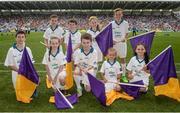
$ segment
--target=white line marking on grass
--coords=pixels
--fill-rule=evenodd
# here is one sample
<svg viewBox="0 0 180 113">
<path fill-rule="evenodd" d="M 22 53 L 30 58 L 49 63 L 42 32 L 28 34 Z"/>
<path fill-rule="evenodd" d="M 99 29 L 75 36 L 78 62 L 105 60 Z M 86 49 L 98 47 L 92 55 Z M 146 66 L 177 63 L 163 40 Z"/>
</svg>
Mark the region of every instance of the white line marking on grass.
<svg viewBox="0 0 180 113">
<path fill-rule="evenodd" d="M 44 65 L 41 63 L 34 63 L 32 64 L 39 65 Z M 0 63 L 0 65 L 4 65 L 4 63 Z"/>
<path fill-rule="evenodd" d="M 36 65 L 44 65 L 41 63 L 33 63 Z M 175 65 L 180 65 L 180 63 L 175 63 Z M 4 65 L 4 63 L 0 63 L 0 65 Z"/>
<path fill-rule="evenodd" d="M 10 73 L 12 71 L 8 70 L 0 70 L 0 72 L 5 73 Z M 36 72 L 40 73 L 45 73 L 47 71 L 45 71 L 44 71 L 41 70 Z"/>
</svg>

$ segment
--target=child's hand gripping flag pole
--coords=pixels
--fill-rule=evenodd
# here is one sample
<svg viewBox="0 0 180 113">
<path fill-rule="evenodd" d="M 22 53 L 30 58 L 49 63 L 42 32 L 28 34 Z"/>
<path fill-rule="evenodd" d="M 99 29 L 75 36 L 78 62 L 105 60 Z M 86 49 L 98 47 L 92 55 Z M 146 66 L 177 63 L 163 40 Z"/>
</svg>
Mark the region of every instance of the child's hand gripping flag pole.
<svg viewBox="0 0 180 113">
<path fill-rule="evenodd" d="M 62 93 L 55 85 L 52 85 L 53 88 L 57 90 L 62 97 L 70 107 L 72 110 L 74 108 L 70 102 L 68 100 Z"/>
</svg>

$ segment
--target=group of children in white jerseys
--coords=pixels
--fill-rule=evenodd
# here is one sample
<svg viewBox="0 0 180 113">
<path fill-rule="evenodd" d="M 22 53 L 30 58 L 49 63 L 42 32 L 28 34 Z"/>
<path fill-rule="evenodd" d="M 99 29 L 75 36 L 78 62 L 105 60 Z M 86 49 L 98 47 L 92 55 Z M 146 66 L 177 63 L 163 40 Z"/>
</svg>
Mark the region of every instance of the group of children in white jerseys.
<svg viewBox="0 0 180 113">
<path fill-rule="evenodd" d="M 71 36 L 72 42 L 73 55 L 72 60 L 74 63 L 74 70 L 73 74 L 74 80 L 76 84 L 78 96 L 82 96 L 82 88 L 81 83 L 84 84 L 84 89 L 89 92 L 91 89 L 87 75 L 87 73 L 90 73 L 96 77 L 96 74 L 98 70 L 98 63 L 103 61 L 103 56 L 95 40 L 96 35 L 101 31 L 98 25 L 98 21 L 97 17 L 93 16 L 89 18 L 90 29 L 82 35 L 77 29 L 77 22 L 74 20 L 70 20 L 68 23 L 68 30 L 64 31 L 61 27 L 58 26 L 58 18 L 55 14 L 50 17 L 50 27 L 46 30 L 44 34 L 45 44 L 47 49 L 42 62 L 45 65 L 48 76 L 48 78 L 56 88 L 63 90 L 66 83 L 65 79 L 66 77 L 66 72 L 65 68 L 66 62 L 66 58 L 62 50 L 61 44 L 64 42 L 67 49 L 69 37 Z M 135 56 L 131 58 L 126 68 L 125 60 L 127 52 L 127 45 L 128 23 L 122 19 L 123 14 L 123 10 L 119 8 L 114 10 L 114 16 L 115 20 L 112 21 L 113 35 L 113 39 L 114 47 L 108 49 L 107 58 L 103 63 L 100 70 L 102 74 L 103 81 L 105 84 L 106 92 L 113 90 L 120 91 L 121 89 L 120 85 L 115 84 L 114 82 L 119 82 L 121 77 L 126 83 L 127 81 L 132 82 L 136 81 L 143 80 L 144 84 L 148 87 L 149 83 L 149 79 L 147 75 L 149 73 L 146 66 L 148 62 L 148 57 L 146 52 L 146 48 L 143 44 L 139 43 L 136 47 L 134 51 L 135 51 Z M 12 77 L 14 88 L 15 88 L 16 77 L 23 51 L 24 47 L 26 47 L 30 56 L 33 62 L 31 50 L 25 46 L 25 42 L 26 38 L 24 31 L 19 31 L 16 35 L 16 43 L 9 50 L 4 64 L 12 69 Z M 140 92 L 141 91 L 146 92 L 148 88 L 141 88 Z M 120 57 L 121 64 L 117 61 L 117 57 Z M 128 72 L 127 78 L 125 77 L 126 69 Z"/>
</svg>

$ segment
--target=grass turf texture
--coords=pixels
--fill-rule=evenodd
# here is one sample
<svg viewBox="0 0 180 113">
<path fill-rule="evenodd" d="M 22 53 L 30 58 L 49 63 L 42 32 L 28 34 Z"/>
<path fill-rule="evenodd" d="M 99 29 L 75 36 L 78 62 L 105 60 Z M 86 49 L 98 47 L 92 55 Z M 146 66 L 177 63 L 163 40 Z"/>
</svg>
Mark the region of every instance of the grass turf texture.
<svg viewBox="0 0 180 113">
<path fill-rule="evenodd" d="M 149 90 L 146 95 L 142 95 L 139 99 L 132 101 L 120 100 L 116 100 L 112 105 L 108 107 L 104 107 L 98 102 L 94 96 L 90 93 L 83 92 L 83 96 L 80 98 L 78 103 L 74 105 L 74 109 L 57 110 L 54 104 L 50 104 L 48 101 L 50 96 L 52 96 L 53 92 L 51 89 L 47 89 L 45 85 L 45 72 L 38 73 L 40 77 L 41 81 L 40 85 L 38 87 L 38 97 L 33 100 L 30 104 L 26 104 L 22 103 L 16 101 L 15 95 L 11 80 L 11 73 L 9 69 L 0 64 L 0 101 L 0 112 L 8 112 L 13 111 L 20 112 L 24 111 L 29 112 L 57 112 L 55 111 L 74 112 L 72 111 L 81 112 L 85 111 L 88 112 L 90 111 L 95 112 L 130 112 L 134 111 L 139 112 L 146 112 L 150 111 L 159 112 L 159 111 L 180 112 L 180 103 L 174 100 L 167 97 L 162 96 L 154 97 L 153 82 L 151 77 Z M 179 46 L 180 42 L 180 33 L 174 32 L 172 33 L 160 33 L 156 33 L 151 50 L 151 54 L 150 58 L 153 58 L 169 45 L 172 45 L 174 56 L 175 62 L 178 63 L 176 66 L 177 71 L 180 71 L 180 56 L 179 52 L 180 50 Z M 36 33 L 32 33 L 29 35 L 27 35 L 26 45 L 31 48 L 36 63 L 41 63 L 45 50 L 44 46 L 38 42 L 43 41 L 43 33 Z M 5 58 L 8 50 L 12 45 L 13 42 L 15 42 L 14 34 L 10 33 L 0 33 L 0 63 L 4 63 Z M 131 47 L 128 41 L 128 48 L 127 63 L 133 55 Z M 40 64 L 34 64 L 37 71 L 41 70 L 45 71 L 45 67 Z M 75 86 L 71 90 L 71 92 L 75 92 Z M 2 72 L 2 70 L 8 71 L 10 72 Z M 99 72 L 98 75 L 99 78 Z"/>
</svg>

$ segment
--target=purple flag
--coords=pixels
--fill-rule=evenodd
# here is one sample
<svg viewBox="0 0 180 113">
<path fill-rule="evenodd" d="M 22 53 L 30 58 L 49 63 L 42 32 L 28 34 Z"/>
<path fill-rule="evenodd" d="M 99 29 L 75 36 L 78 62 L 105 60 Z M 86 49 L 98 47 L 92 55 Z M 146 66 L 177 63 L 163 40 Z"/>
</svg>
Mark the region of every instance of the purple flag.
<svg viewBox="0 0 180 113">
<path fill-rule="evenodd" d="M 70 34 L 67 48 L 67 55 L 66 59 L 68 63 L 71 62 L 72 54 L 73 53 L 72 50 L 72 45 L 71 34 Z"/>
<path fill-rule="evenodd" d="M 65 100 L 58 91 L 55 93 L 55 104 L 57 108 L 58 109 L 62 109 L 71 108 Z M 76 103 L 77 103 L 78 99 L 77 94 L 73 94 L 73 95 L 65 97 L 68 99 L 68 100 L 72 105 Z"/>
<path fill-rule="evenodd" d="M 113 47 L 113 43 L 112 32 L 112 24 L 108 24 L 110 25 L 106 26 L 106 28 L 101 31 L 96 37 L 96 41 L 98 45 L 104 56 L 108 55 L 107 54 L 108 49 L 111 47 Z"/>
<path fill-rule="evenodd" d="M 150 70 L 150 72 L 153 77 L 155 86 L 154 88 L 155 92 L 155 96 L 162 95 L 175 99 L 180 102 L 180 91 L 179 80 L 177 78 L 176 70 L 174 62 L 173 53 L 171 46 L 167 48 L 161 53 L 150 62 L 147 65 Z"/>
<path fill-rule="evenodd" d="M 25 46 L 23 53 L 19 68 L 18 73 L 19 74 L 26 77 L 28 79 L 37 84 L 39 83 L 39 77 L 33 65 L 29 55 Z"/>
<path fill-rule="evenodd" d="M 155 34 L 155 31 L 151 32 L 150 32 L 136 36 L 130 39 L 130 42 L 134 52 L 135 50 L 135 48 L 137 44 L 142 43 L 146 46 L 146 50 L 148 55 L 150 55 L 151 46 L 153 41 L 153 38 Z"/>
<path fill-rule="evenodd" d="M 88 77 L 90 84 L 93 95 L 99 100 L 102 105 L 106 106 L 106 99 L 105 88 L 104 83 L 103 83 L 95 78 L 95 77 L 88 73 Z"/>
<path fill-rule="evenodd" d="M 170 47 L 166 49 L 164 50 L 166 51 L 164 51 L 157 57 L 147 65 L 150 70 L 151 75 L 152 75 L 154 80 L 155 86 L 158 85 L 162 85 L 167 83 L 169 78 L 171 77 L 176 78 L 177 78 L 176 70 L 174 62 L 173 53 L 172 48 Z"/>
<path fill-rule="evenodd" d="M 141 92 L 139 92 L 140 88 L 141 87 L 130 86 L 124 85 L 120 85 L 123 90 L 124 91 L 130 96 L 135 97 L 133 98 L 138 98 L 141 94 Z M 141 80 L 142 81 L 130 82 L 133 84 L 144 85 L 143 81 Z"/>
</svg>

